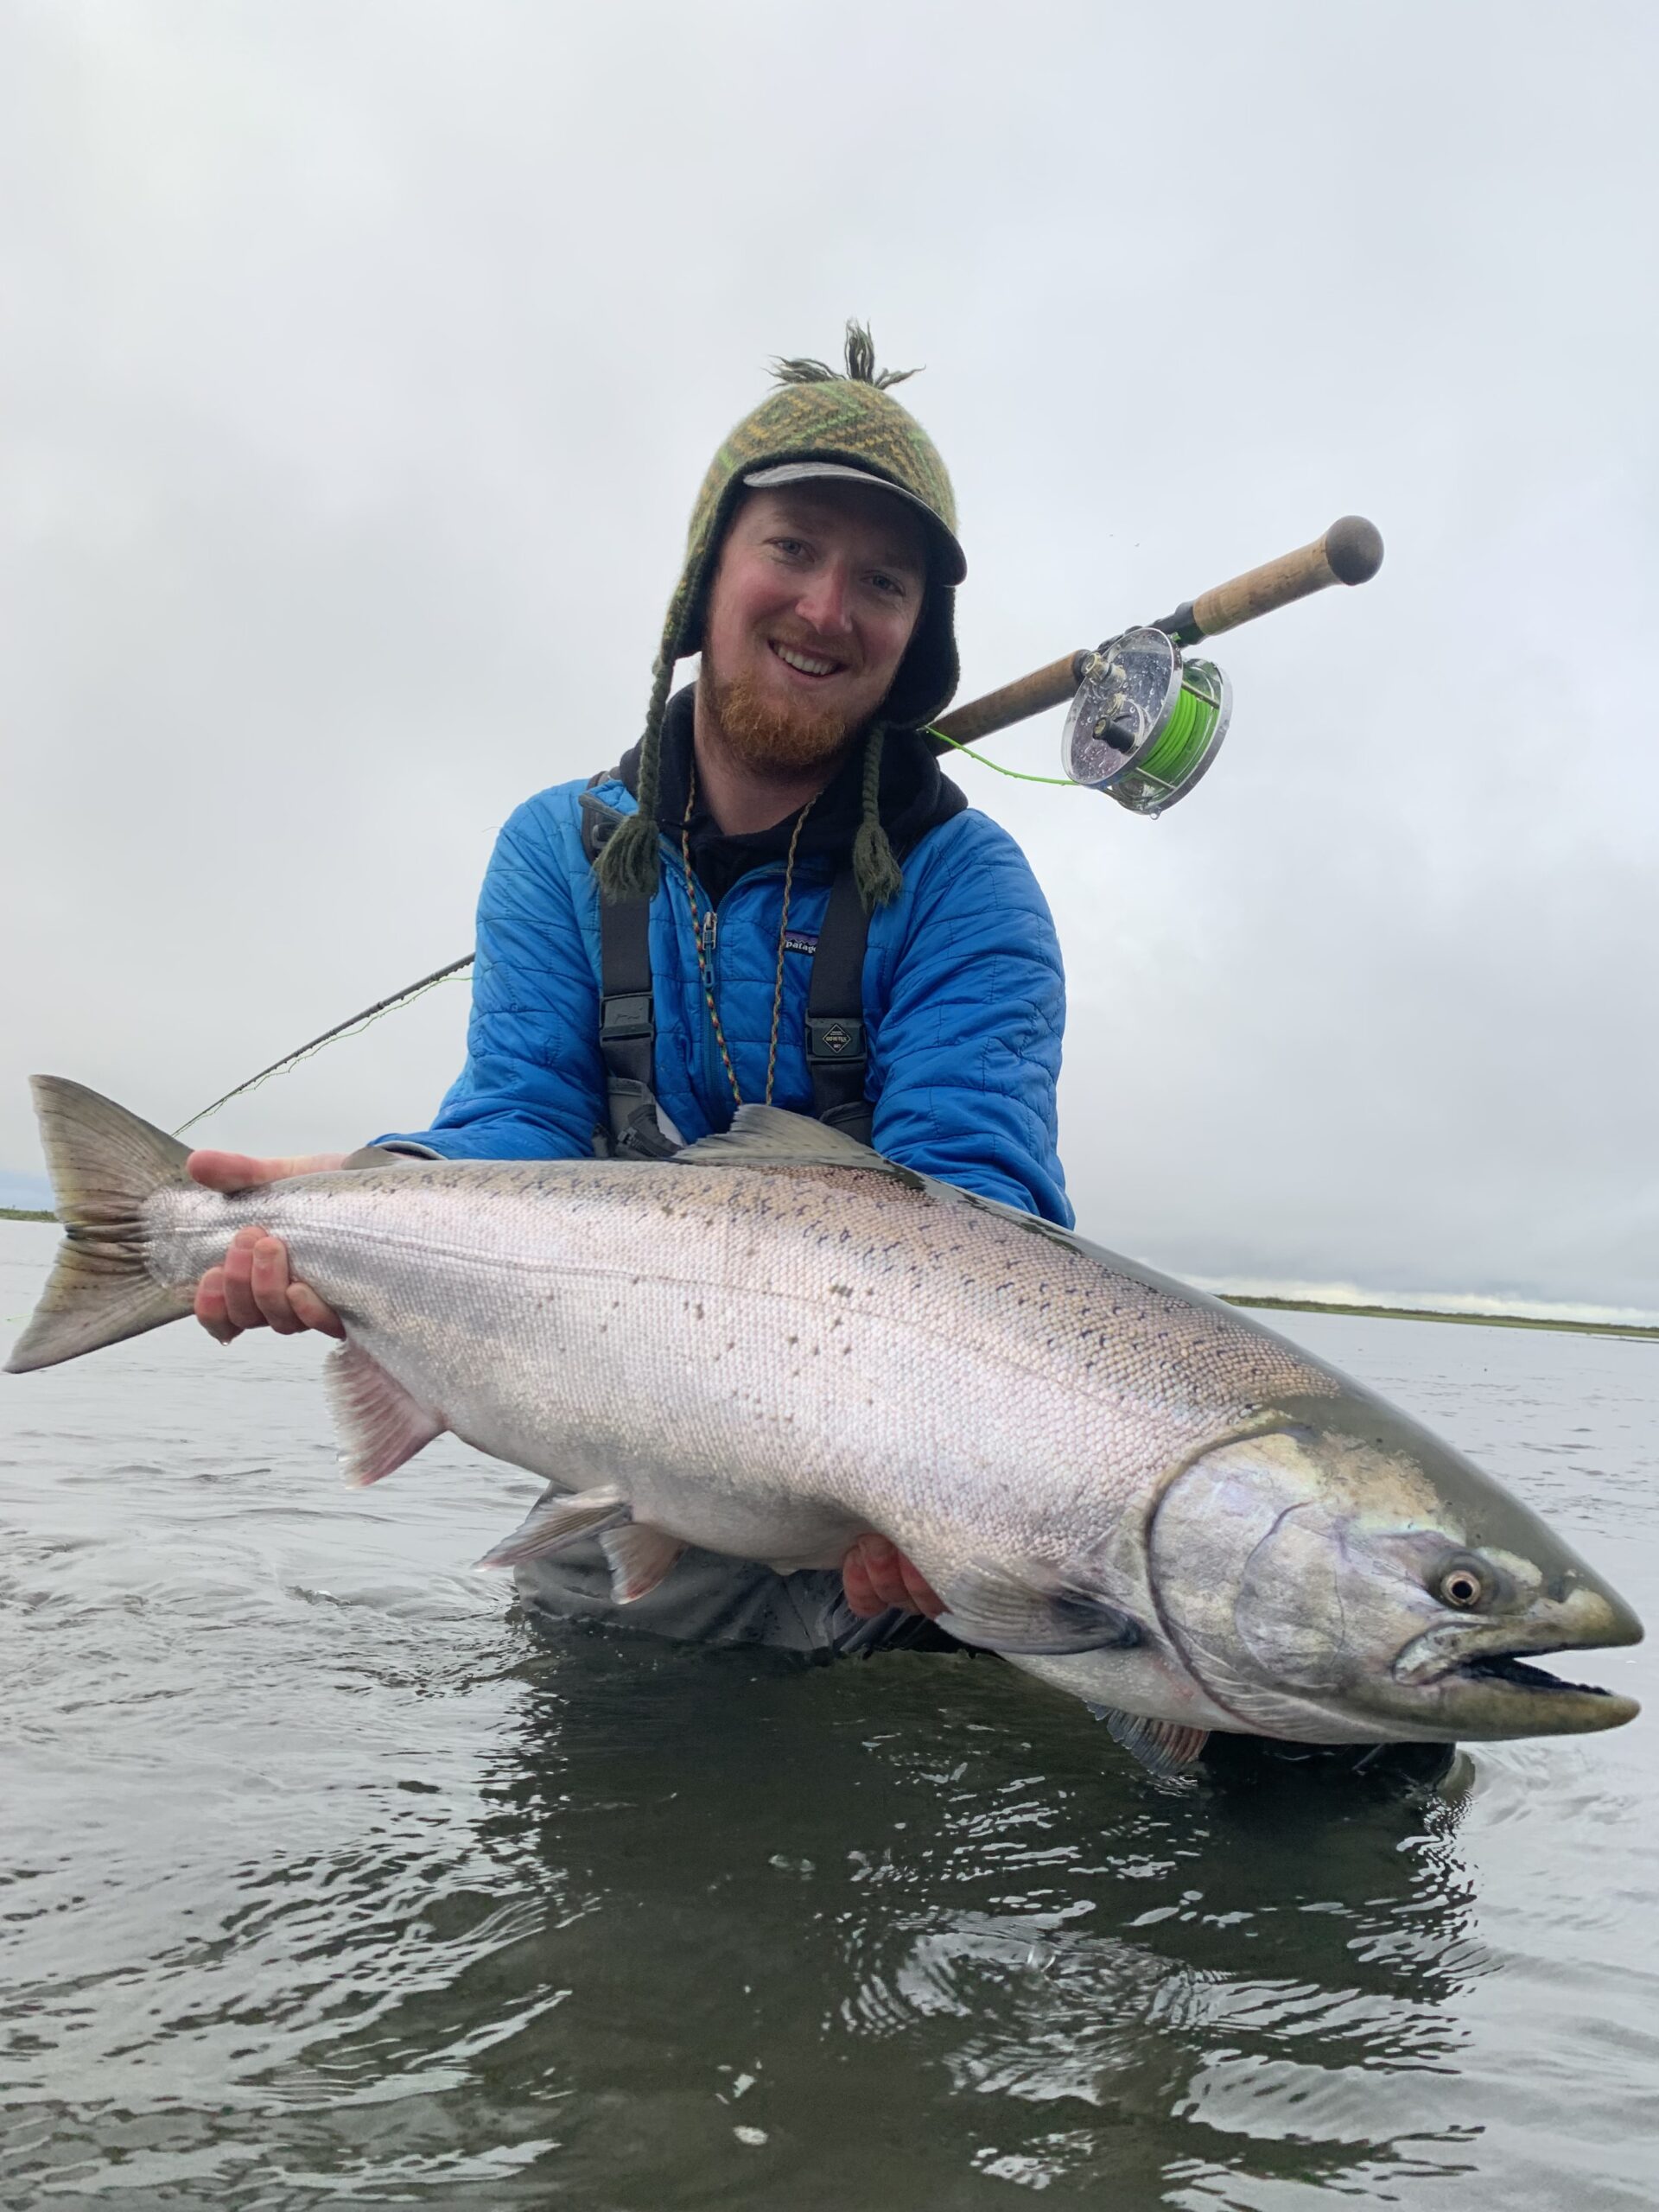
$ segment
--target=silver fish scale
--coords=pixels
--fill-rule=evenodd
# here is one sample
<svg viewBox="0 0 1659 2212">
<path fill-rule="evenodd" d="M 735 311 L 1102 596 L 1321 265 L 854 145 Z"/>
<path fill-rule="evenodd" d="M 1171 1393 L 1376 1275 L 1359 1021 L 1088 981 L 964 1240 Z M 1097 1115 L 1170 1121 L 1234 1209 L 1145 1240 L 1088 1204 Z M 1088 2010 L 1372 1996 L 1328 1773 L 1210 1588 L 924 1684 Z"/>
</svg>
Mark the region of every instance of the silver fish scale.
<svg viewBox="0 0 1659 2212">
<path fill-rule="evenodd" d="M 791 1564 L 832 1563 L 856 1528 L 880 1527 L 930 1571 L 970 1555 L 1064 1559 L 1103 1548 L 1173 1465 L 1286 1397 L 1327 1396 L 1339 1379 L 1255 1325 L 1009 1213 L 889 1172 L 791 1164 L 714 1165 L 690 1160 L 650 1166 L 609 1163 L 436 1164 L 307 1179 L 232 1201 L 171 1192 L 151 1201 L 152 1268 L 167 1281 L 190 1281 L 221 1254 L 230 1228 L 255 1218 L 289 1242 L 296 1271 L 346 1315 L 353 1338 L 467 1441 L 574 1490 L 617 1481 L 641 1519 L 712 1548 Z"/>
</svg>

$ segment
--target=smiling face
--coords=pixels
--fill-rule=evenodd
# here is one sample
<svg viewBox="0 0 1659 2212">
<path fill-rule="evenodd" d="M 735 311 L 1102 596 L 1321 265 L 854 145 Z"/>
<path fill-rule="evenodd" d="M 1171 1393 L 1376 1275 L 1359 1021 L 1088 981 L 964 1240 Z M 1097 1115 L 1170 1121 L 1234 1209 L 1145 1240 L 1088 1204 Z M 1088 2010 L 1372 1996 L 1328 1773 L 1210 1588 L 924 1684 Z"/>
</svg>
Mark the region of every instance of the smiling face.
<svg viewBox="0 0 1659 2212">
<path fill-rule="evenodd" d="M 823 480 L 748 493 L 727 529 L 708 602 L 700 690 L 729 751 L 746 768 L 798 772 L 831 763 L 876 714 L 893 683 L 919 618 L 927 582 L 925 526 L 899 499 L 863 485 Z"/>
</svg>

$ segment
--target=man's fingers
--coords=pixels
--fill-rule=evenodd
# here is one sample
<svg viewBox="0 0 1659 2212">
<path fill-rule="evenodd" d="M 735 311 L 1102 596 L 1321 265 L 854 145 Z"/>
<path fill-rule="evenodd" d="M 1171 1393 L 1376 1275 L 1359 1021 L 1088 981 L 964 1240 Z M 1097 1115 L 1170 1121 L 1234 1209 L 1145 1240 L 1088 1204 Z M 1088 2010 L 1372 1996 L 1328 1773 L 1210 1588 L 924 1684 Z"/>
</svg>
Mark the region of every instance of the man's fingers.
<svg viewBox="0 0 1659 2212">
<path fill-rule="evenodd" d="M 237 1231 L 219 1267 L 208 1270 L 197 1287 L 195 1307 L 199 1319 L 222 1342 L 227 1343 L 244 1330 L 268 1326 L 283 1335 L 310 1329 L 342 1339 L 346 1332 L 337 1314 L 310 1287 L 290 1281 L 286 1245 L 260 1229 L 248 1228 Z"/>
<path fill-rule="evenodd" d="M 255 1243 L 251 1250 L 250 1282 L 253 1299 L 265 1321 L 277 1334 L 298 1333 L 305 1325 L 294 1313 L 289 1298 L 289 1281 L 287 1250 L 280 1240 L 266 1235 Z"/>
<path fill-rule="evenodd" d="M 931 1618 L 936 1618 L 945 1610 L 943 1601 L 909 1560 L 900 1553 L 895 1553 L 895 1563 L 906 1595 L 901 1601 L 909 1605 L 912 1609 Z"/>
<path fill-rule="evenodd" d="M 222 1265 L 223 1289 L 226 1315 L 232 1325 L 239 1331 L 265 1326 L 265 1318 L 257 1302 L 252 1287 L 252 1256 L 255 1247 L 264 1239 L 264 1231 L 255 1229 L 238 1230 L 228 1247 Z"/>
<path fill-rule="evenodd" d="M 232 1342 L 240 1332 L 229 1319 L 226 1307 L 224 1271 L 221 1267 L 207 1270 L 198 1286 L 194 1305 L 195 1314 L 201 1325 L 223 1345 Z"/>
<path fill-rule="evenodd" d="M 864 1560 L 861 1538 L 845 1554 L 842 1563 L 843 1590 L 849 1609 L 860 1618 L 871 1618 L 886 1610 L 886 1602 L 873 1589 Z"/>
<path fill-rule="evenodd" d="M 191 1152 L 186 1165 L 192 1178 L 202 1185 L 224 1192 L 234 1192 L 300 1175 L 330 1172 L 343 1166 L 345 1154 L 261 1158 L 213 1149 L 200 1149 Z"/>
<path fill-rule="evenodd" d="M 845 1594 L 850 1611 L 867 1618 L 892 1608 L 919 1612 L 932 1619 L 945 1611 L 943 1602 L 918 1570 L 887 1538 L 868 1531 L 845 1553 L 842 1568 Z"/>
<path fill-rule="evenodd" d="M 289 1286 L 289 1299 L 292 1310 L 304 1327 L 341 1340 L 346 1335 L 345 1326 L 333 1309 L 307 1285 L 294 1281 Z"/>
<path fill-rule="evenodd" d="M 885 1537 L 870 1531 L 860 1540 L 861 1559 L 872 1590 L 882 1608 L 908 1608 L 911 1601 L 902 1571 L 902 1559 L 896 1547 Z"/>
</svg>

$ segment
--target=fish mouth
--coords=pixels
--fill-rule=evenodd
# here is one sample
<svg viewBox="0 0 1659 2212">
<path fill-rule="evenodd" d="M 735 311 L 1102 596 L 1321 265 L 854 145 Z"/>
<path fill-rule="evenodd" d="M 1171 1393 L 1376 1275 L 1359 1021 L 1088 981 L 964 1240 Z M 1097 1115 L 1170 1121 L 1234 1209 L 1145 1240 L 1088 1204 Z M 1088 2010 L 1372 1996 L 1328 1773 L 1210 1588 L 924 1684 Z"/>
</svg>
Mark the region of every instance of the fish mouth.
<svg viewBox="0 0 1659 2212">
<path fill-rule="evenodd" d="M 1570 1681 L 1535 1662 L 1547 1653 L 1555 1657 L 1560 1646 L 1524 1643 L 1508 1649 L 1487 1649 L 1440 1655 L 1432 1671 L 1421 1661 L 1396 1668 L 1396 1675 L 1407 1678 L 1440 1725 L 1470 1739 L 1600 1732 L 1626 1724 L 1641 1712 L 1637 1700 L 1596 1684 Z"/>
<path fill-rule="evenodd" d="M 1451 1671 L 1468 1681 L 1503 1682 L 1529 1692 L 1563 1693 L 1602 1699 L 1614 1698 L 1615 1694 L 1599 1685 L 1567 1681 L 1542 1668 L 1527 1662 L 1534 1654 L 1512 1653 L 1476 1655 Z"/>
</svg>

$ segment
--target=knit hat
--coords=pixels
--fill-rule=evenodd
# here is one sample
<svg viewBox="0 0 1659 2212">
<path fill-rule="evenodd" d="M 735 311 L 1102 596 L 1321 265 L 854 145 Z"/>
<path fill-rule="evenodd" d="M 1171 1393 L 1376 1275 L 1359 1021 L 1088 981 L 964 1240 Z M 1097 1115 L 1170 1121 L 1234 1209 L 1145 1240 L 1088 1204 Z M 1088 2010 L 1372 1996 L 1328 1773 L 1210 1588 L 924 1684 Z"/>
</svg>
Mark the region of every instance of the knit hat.
<svg viewBox="0 0 1659 2212">
<path fill-rule="evenodd" d="M 652 895 L 657 887 L 659 834 L 657 815 L 662 720 L 676 661 L 700 649 L 709 588 L 727 524 L 747 485 L 786 464 L 814 463 L 887 485 L 923 512 L 930 529 L 930 573 L 919 620 L 881 712 L 865 736 L 862 819 L 853 846 L 853 867 L 867 908 L 893 898 L 903 879 L 880 819 L 878 799 L 884 728 L 923 728 L 943 713 L 960 677 L 954 631 L 954 590 L 965 566 L 956 537 L 955 496 L 944 464 L 925 430 L 888 391 L 912 372 L 876 372 L 870 334 L 850 321 L 847 327 L 844 374 L 813 359 L 784 359 L 773 365 L 779 387 L 729 433 L 703 480 L 690 519 L 684 566 L 670 604 L 656 664 L 639 761 L 637 810 L 607 839 L 594 865 L 601 890 L 609 899 Z"/>
</svg>

